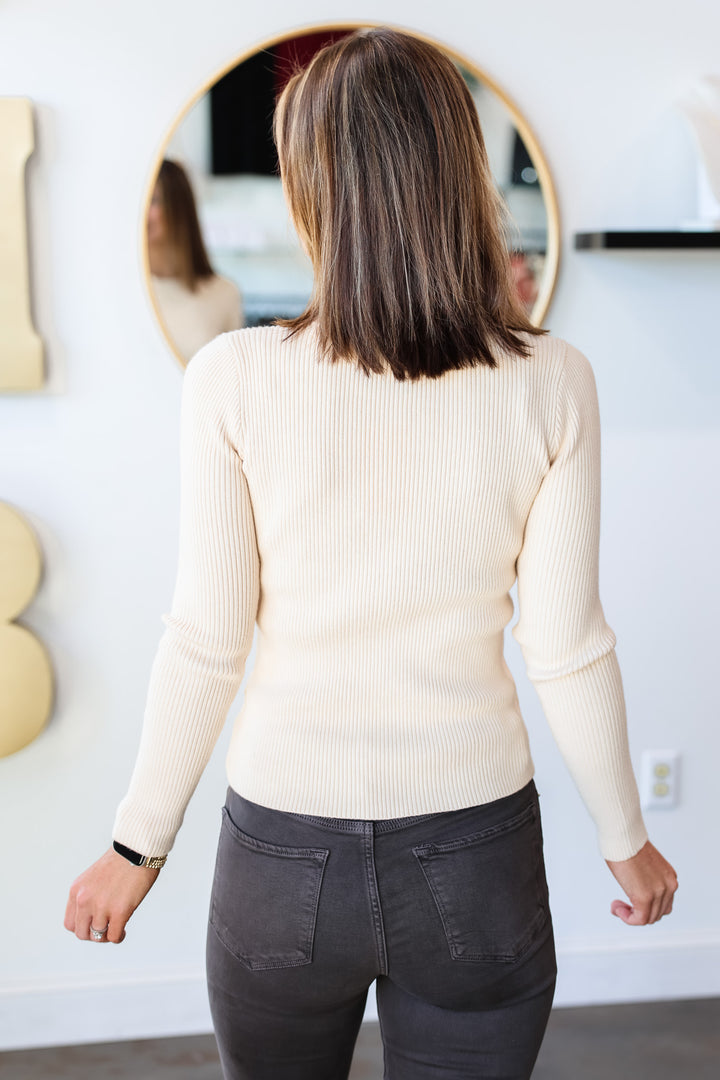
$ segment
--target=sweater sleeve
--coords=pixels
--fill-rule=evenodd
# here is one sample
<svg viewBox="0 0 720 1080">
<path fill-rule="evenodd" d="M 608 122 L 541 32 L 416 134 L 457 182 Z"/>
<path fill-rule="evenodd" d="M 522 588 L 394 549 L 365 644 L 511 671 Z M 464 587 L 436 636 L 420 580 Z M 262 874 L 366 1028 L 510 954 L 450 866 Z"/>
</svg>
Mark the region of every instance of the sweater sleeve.
<svg viewBox="0 0 720 1080">
<path fill-rule="evenodd" d="M 170 612 L 161 616 L 165 627 L 152 666 L 139 749 L 127 793 L 117 809 L 112 838 L 145 855 L 163 855 L 171 849 L 188 804 L 220 734 L 230 706 L 240 686 L 252 642 L 259 595 L 259 562 L 252 507 L 242 466 L 240 400 L 236 360 L 227 338 L 220 336 L 193 357 L 184 374 L 180 428 L 181 495 L 177 576 Z"/>
<path fill-rule="evenodd" d="M 600 850 L 606 859 L 621 860 L 633 856 L 647 840 L 628 744 L 624 693 L 615 649 L 616 637 L 606 622 L 600 600 L 598 578 L 600 514 L 600 427 L 598 401 L 593 371 L 586 357 L 574 347 L 568 346 L 558 392 L 558 408 L 551 465 L 540 487 L 527 521 L 522 549 L 517 561 L 519 619 L 511 632 L 522 648 L 529 676 L 537 692 L 551 731 L 580 793 L 596 825 Z"/>
</svg>

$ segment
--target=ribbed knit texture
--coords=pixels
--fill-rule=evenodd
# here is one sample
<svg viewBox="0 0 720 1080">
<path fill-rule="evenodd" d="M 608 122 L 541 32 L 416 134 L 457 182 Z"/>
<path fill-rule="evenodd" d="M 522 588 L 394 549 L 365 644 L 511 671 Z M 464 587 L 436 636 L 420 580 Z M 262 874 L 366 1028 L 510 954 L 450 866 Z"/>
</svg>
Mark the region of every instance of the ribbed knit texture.
<svg viewBox="0 0 720 1080">
<path fill-rule="evenodd" d="M 173 345 L 185 360 L 189 361 L 200 348 L 219 334 L 237 329 L 245 324 L 242 300 L 237 286 L 227 278 L 214 275 L 197 281 L 194 292 L 178 278 L 152 276 L 151 283 L 154 296 Z"/>
<path fill-rule="evenodd" d="M 320 361 L 313 331 L 286 340 L 287 330 L 272 327 L 237 331 L 218 338 L 192 358 L 184 378 L 181 424 L 181 514 L 177 581 L 152 670 L 140 747 L 128 793 L 118 808 L 112 838 L 151 856 L 168 853 L 243 677 L 257 619 L 259 634 L 256 655 L 227 755 L 227 781 L 241 796 L 270 808 L 324 816 L 383 819 L 457 809 L 507 796 L 529 781 L 534 769 L 513 679 L 503 657 L 503 631 L 514 613 L 509 591 L 517 577 L 520 618 L 512 632 L 519 642 L 553 734 L 598 829 L 600 849 L 608 860 L 632 857 L 647 839 L 628 750 L 624 698 L 612 634 L 599 600 L 600 432 L 595 378 L 584 354 L 560 339 L 527 337 L 533 353 L 526 359 L 498 352 L 498 366 L 448 371 L 440 379 L 398 382 L 391 374 L 366 376 L 353 364 Z"/>
</svg>

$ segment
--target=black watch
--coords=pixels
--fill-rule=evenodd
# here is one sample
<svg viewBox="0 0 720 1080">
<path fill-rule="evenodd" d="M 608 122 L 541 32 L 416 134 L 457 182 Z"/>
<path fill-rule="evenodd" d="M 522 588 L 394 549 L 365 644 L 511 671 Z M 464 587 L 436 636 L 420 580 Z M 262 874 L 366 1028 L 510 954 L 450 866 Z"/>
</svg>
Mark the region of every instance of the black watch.
<svg viewBox="0 0 720 1080">
<path fill-rule="evenodd" d="M 116 852 L 132 863 L 137 866 L 145 866 L 151 868 L 161 868 L 166 862 L 167 856 L 144 856 L 118 842 L 113 840 L 113 847 Z"/>
</svg>

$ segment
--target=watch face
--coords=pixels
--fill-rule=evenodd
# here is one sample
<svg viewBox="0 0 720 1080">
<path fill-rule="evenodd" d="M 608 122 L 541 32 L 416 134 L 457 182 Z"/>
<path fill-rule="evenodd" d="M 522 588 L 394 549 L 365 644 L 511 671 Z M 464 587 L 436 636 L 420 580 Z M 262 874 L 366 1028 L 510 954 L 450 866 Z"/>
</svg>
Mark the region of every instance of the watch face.
<svg viewBox="0 0 720 1080">
<path fill-rule="evenodd" d="M 122 844 L 113 840 L 113 846 L 116 851 L 135 865 L 142 865 L 144 858 L 143 856 Z"/>
</svg>

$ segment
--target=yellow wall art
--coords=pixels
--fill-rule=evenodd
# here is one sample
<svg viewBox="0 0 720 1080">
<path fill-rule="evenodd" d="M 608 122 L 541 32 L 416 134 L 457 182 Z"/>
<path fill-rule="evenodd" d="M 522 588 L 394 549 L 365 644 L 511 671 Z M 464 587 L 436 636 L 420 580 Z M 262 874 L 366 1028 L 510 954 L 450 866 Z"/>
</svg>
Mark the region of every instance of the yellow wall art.
<svg viewBox="0 0 720 1080">
<path fill-rule="evenodd" d="M 25 165 L 34 147 L 33 114 L 31 101 L 24 98 L 0 98 L 0 391 L 16 391 L 35 390 L 42 386 L 44 378 L 43 349 L 41 340 L 32 326 L 30 302 L 25 190 Z"/>
<path fill-rule="evenodd" d="M 48 654 L 44 646 L 30 630 L 14 621 L 28 606 L 34 596 L 42 576 L 42 554 L 34 533 L 24 516 L 9 504 L 0 502 L 0 757 L 12 754 L 29 744 L 44 728 L 51 713 L 53 701 L 53 672 Z"/>
</svg>

